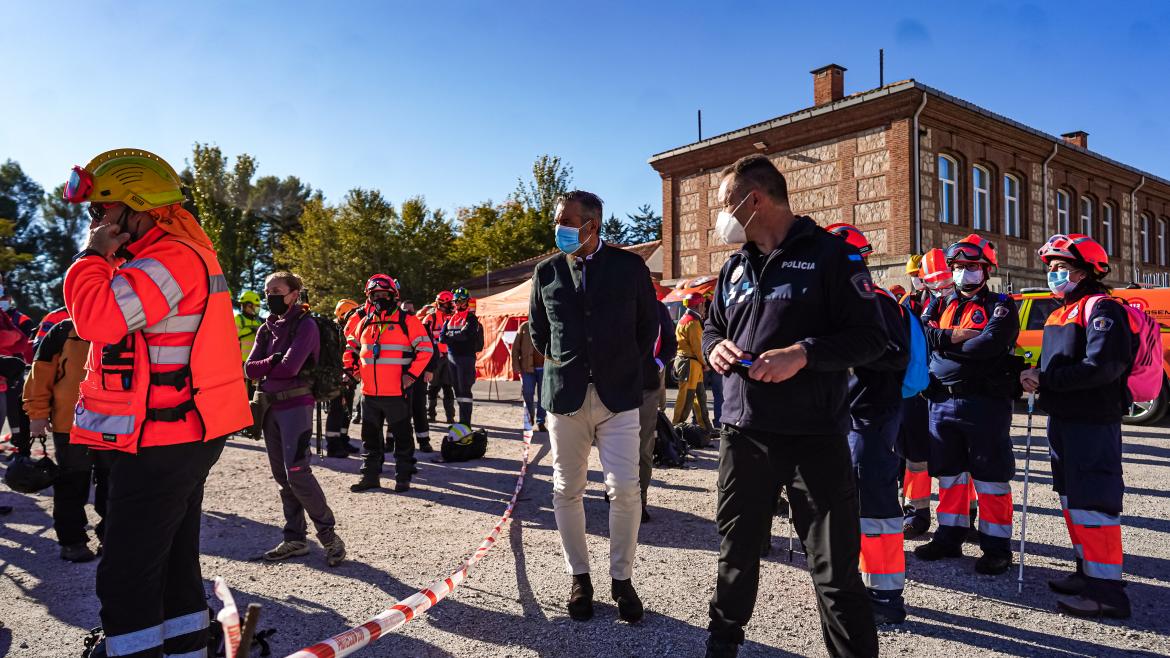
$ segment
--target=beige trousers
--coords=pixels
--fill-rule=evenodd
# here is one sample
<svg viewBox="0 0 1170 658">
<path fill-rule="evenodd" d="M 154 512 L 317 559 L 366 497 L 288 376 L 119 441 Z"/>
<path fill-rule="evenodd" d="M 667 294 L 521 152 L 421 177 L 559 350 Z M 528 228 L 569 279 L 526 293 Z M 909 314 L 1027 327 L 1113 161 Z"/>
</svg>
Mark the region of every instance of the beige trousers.
<svg viewBox="0 0 1170 658">
<path fill-rule="evenodd" d="M 554 514 L 561 539 L 567 572 L 576 575 L 590 572 L 583 495 L 587 483 L 588 461 L 592 443 L 597 443 L 607 493 L 609 497 L 610 573 L 613 579 L 626 580 L 631 578 L 640 521 L 639 450 L 639 409 L 613 414 L 602 404 L 593 385 L 589 385 L 582 408 L 573 414 L 548 414 L 553 472 L 553 502 Z"/>
</svg>

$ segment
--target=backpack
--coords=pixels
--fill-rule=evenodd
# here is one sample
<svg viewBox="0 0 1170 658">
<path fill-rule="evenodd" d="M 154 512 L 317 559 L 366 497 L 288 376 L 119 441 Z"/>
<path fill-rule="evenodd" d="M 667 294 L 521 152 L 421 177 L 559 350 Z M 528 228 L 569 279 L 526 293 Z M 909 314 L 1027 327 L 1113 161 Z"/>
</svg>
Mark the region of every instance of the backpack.
<svg viewBox="0 0 1170 658">
<path fill-rule="evenodd" d="M 1135 402 L 1146 402 L 1158 399 L 1161 393 L 1163 380 L 1163 348 L 1160 324 L 1146 313 L 1120 299 L 1108 297 L 1119 303 L 1126 312 L 1137 347 L 1135 358 L 1127 380 L 1127 386 Z M 1107 295 L 1092 295 L 1086 299 L 1083 314 L 1084 321 L 1087 323 L 1097 303 Z"/>
<path fill-rule="evenodd" d="M 317 325 L 319 337 L 319 347 L 317 360 L 310 358 L 299 373 L 309 386 L 315 399 L 319 401 L 329 401 L 339 396 L 344 385 L 342 355 L 344 347 L 338 327 L 333 320 L 318 313 L 306 313 L 293 329 L 293 339 L 301 323 L 307 318 Z"/>
<path fill-rule="evenodd" d="M 444 462 L 459 462 L 482 458 L 486 453 L 488 438 L 486 431 L 482 428 L 472 431 L 464 424 L 455 424 L 450 427 L 448 433 L 443 437 L 441 445 L 441 457 Z"/>
<path fill-rule="evenodd" d="M 907 301 L 899 305 L 908 328 L 910 358 L 902 381 L 902 398 L 911 398 L 926 389 L 929 384 L 929 368 L 928 364 L 929 352 L 924 331 L 920 317 L 913 312 L 912 308 Z"/>
<path fill-rule="evenodd" d="M 710 433 L 699 425 L 694 423 L 682 423 L 674 427 L 679 432 L 690 449 L 704 449 L 709 447 L 711 440 Z"/>
<path fill-rule="evenodd" d="M 654 465 L 661 467 L 683 467 L 685 463 L 689 450 L 687 443 L 680 433 L 671 423 L 664 413 L 659 411 L 657 415 L 656 426 L 656 438 L 654 450 Z"/>
</svg>

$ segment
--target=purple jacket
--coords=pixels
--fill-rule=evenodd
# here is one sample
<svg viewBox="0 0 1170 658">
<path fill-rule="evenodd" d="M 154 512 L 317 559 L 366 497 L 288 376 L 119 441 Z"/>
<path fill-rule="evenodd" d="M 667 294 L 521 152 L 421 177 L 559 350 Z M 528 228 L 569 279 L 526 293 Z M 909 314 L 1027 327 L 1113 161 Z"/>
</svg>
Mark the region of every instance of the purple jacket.
<svg viewBox="0 0 1170 658">
<path fill-rule="evenodd" d="M 257 333 L 254 346 L 244 366 L 246 378 L 254 380 L 263 380 L 259 389 L 267 393 L 281 392 L 308 384 L 298 374 L 309 358 L 317 359 L 319 350 L 319 335 L 316 323 L 306 316 L 305 306 L 295 305 L 283 316 L 270 315 Z M 312 395 L 305 395 L 272 404 L 272 409 L 286 409 L 301 405 L 312 405 L 314 401 Z M 278 352 L 283 356 L 278 362 L 275 357 Z"/>
</svg>

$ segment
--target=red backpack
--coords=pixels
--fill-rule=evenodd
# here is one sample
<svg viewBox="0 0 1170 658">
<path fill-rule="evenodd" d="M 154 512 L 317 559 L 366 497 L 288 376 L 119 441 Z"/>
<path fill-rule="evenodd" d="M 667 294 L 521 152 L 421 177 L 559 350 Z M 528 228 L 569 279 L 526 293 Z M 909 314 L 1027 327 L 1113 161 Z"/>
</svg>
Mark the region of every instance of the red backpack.
<svg viewBox="0 0 1170 658">
<path fill-rule="evenodd" d="M 1127 313 L 1130 327 L 1137 345 L 1137 349 L 1133 365 L 1127 380 L 1127 385 L 1135 402 L 1145 402 L 1156 400 L 1161 392 L 1163 380 L 1163 347 L 1161 331 L 1159 323 L 1146 313 L 1123 300 L 1102 295 L 1093 295 L 1086 299 L 1083 316 L 1087 324 L 1096 305 L 1100 300 L 1109 298 L 1119 303 Z"/>
</svg>

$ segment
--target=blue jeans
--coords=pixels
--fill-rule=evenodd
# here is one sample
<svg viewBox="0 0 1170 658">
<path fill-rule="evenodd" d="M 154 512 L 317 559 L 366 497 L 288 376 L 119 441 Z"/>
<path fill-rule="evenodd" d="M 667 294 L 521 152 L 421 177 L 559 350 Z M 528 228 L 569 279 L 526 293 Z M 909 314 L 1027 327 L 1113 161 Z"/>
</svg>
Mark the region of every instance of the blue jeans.
<svg viewBox="0 0 1170 658">
<path fill-rule="evenodd" d="M 723 402 L 723 376 L 713 371 L 707 371 L 704 375 L 704 382 L 707 389 L 712 394 L 713 406 L 714 410 L 713 417 L 714 425 L 717 429 L 721 424 L 721 409 Z"/>
<path fill-rule="evenodd" d="M 546 413 L 540 403 L 542 383 L 543 368 L 535 368 L 533 373 L 521 373 L 522 393 L 525 410 L 525 428 L 529 430 L 532 426 L 532 420 L 535 413 L 536 424 L 545 424 Z"/>
</svg>

